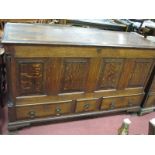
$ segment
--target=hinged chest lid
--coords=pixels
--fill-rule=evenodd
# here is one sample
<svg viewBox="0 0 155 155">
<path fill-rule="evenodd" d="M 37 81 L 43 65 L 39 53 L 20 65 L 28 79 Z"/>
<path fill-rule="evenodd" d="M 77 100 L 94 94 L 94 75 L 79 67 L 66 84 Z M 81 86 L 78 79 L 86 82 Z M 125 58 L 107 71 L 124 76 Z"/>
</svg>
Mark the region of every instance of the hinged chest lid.
<svg viewBox="0 0 155 155">
<path fill-rule="evenodd" d="M 87 46 L 93 46 L 114 47 L 119 47 L 138 48 L 148 48 L 155 49 L 155 43 L 152 42 L 148 40 L 136 33 L 132 32 L 121 32 L 111 31 L 101 30 L 93 28 L 84 28 L 58 25 L 40 24 L 35 24 L 15 23 L 8 23 L 5 25 L 4 34 L 2 40 L 3 44 L 7 43 L 12 44 L 40 44 L 61 45 L 74 45 L 78 46 L 82 45 Z"/>
</svg>

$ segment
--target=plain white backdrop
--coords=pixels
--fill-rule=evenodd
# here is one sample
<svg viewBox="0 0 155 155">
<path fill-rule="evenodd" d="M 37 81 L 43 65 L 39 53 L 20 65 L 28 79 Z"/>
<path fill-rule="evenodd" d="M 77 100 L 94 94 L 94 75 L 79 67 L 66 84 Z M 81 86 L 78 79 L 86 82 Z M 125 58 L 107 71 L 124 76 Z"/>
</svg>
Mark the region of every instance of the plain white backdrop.
<svg viewBox="0 0 155 155">
<path fill-rule="evenodd" d="M 133 19 L 144 18 L 148 19 L 155 18 L 154 8 L 155 10 L 154 0 L 0 0 L 0 18 L 47 18 L 75 18 L 73 19 L 80 18 L 92 18 L 90 19 L 97 18 L 105 19 L 108 18 L 135 18 Z"/>
</svg>

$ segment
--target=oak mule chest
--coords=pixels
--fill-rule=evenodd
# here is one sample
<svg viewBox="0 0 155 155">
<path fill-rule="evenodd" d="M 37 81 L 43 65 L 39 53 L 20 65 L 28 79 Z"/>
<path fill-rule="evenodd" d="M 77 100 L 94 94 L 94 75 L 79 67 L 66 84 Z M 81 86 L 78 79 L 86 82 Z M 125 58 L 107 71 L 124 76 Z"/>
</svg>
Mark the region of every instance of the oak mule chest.
<svg viewBox="0 0 155 155">
<path fill-rule="evenodd" d="M 135 33 L 107 31 L 90 28 L 84 28 L 64 26 L 33 24 L 7 23 L 5 27 L 2 42 L 5 48 L 7 56 L 8 76 L 8 81 L 9 91 L 8 95 L 9 121 L 9 128 L 25 126 L 41 122 L 56 121 L 58 120 L 97 115 L 114 112 L 127 111 L 139 111 L 145 92 L 144 90 L 154 66 L 155 50 L 155 44 Z"/>
</svg>

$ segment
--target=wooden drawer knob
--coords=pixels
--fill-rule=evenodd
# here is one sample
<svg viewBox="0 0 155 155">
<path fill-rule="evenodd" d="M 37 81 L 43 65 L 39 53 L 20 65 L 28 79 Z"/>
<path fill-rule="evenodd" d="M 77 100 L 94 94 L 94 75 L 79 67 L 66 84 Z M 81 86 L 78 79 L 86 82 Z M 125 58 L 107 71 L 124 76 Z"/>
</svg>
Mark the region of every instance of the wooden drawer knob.
<svg viewBox="0 0 155 155">
<path fill-rule="evenodd" d="M 56 111 L 55 109 L 56 113 L 56 115 L 60 115 L 61 109 L 60 107 L 56 107 Z"/>
<path fill-rule="evenodd" d="M 27 114 L 31 117 L 29 118 L 35 118 L 36 114 L 35 111 L 31 111 Z"/>
<path fill-rule="evenodd" d="M 110 105 L 110 109 L 114 109 L 115 107 L 115 102 L 113 100 L 112 103 Z"/>
<path fill-rule="evenodd" d="M 90 106 L 90 104 L 89 103 L 85 103 L 83 107 L 85 109 L 83 110 L 88 110 Z"/>
</svg>

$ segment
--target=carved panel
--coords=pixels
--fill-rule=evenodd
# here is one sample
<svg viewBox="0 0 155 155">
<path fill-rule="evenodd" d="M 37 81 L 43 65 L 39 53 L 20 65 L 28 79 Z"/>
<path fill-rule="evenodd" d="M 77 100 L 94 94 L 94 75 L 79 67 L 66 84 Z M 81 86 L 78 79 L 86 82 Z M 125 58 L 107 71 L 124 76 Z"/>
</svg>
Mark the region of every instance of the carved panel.
<svg viewBox="0 0 155 155">
<path fill-rule="evenodd" d="M 17 62 L 18 66 L 19 78 L 18 84 L 19 90 L 19 95 L 30 95 L 39 94 L 43 94 L 44 84 L 44 62 L 42 61 L 20 60 L 18 61 Z"/>
<path fill-rule="evenodd" d="M 84 91 L 85 84 L 87 76 L 88 68 L 88 59 L 74 59 L 70 58 L 72 59 L 67 58 L 69 59 L 64 59 L 63 71 L 62 80 L 61 88 L 61 92 L 69 92 Z"/>
<path fill-rule="evenodd" d="M 123 60 L 121 59 L 106 59 L 108 60 L 103 60 L 101 66 L 100 70 L 98 83 L 97 88 L 98 89 L 116 89 L 118 81 L 120 77 L 120 75 L 122 71 L 123 64 Z"/>
<path fill-rule="evenodd" d="M 148 75 L 149 77 L 149 73 L 151 68 L 152 63 L 152 59 L 150 60 L 148 60 L 144 59 L 146 60 L 140 59 L 142 60 L 136 60 L 135 63 L 134 69 L 131 75 L 131 77 L 129 81 L 128 87 L 143 87 L 145 83 L 145 80 L 146 82 Z"/>
</svg>

